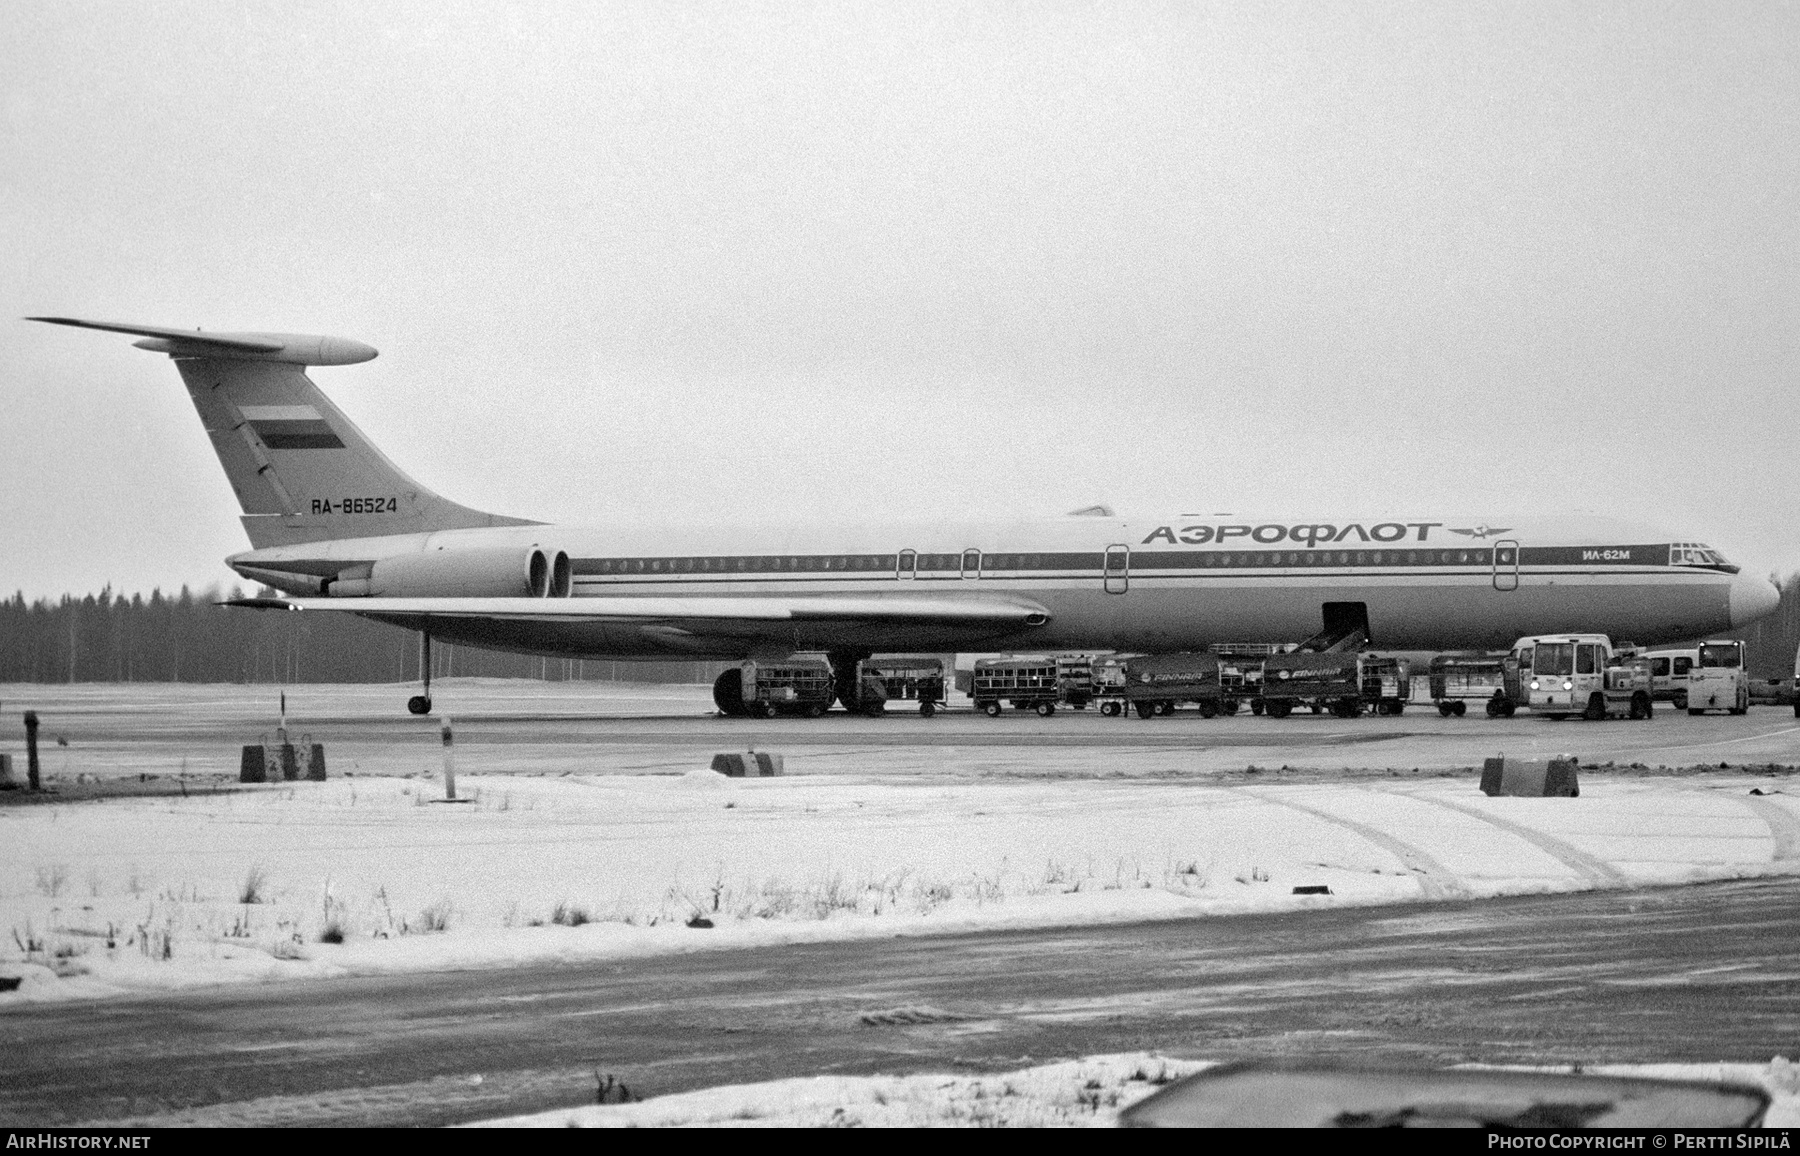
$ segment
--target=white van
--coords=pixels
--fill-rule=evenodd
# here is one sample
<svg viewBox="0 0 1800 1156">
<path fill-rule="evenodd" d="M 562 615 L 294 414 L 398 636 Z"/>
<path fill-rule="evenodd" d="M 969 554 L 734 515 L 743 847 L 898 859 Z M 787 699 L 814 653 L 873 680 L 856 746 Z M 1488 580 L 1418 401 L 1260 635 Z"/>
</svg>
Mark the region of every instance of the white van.
<svg viewBox="0 0 1800 1156">
<path fill-rule="evenodd" d="M 1647 656 L 1650 661 L 1654 700 L 1671 702 L 1676 709 L 1686 709 L 1688 702 L 1688 686 L 1691 670 L 1698 663 L 1699 652 L 1697 648 L 1690 649 L 1650 651 Z"/>
</svg>

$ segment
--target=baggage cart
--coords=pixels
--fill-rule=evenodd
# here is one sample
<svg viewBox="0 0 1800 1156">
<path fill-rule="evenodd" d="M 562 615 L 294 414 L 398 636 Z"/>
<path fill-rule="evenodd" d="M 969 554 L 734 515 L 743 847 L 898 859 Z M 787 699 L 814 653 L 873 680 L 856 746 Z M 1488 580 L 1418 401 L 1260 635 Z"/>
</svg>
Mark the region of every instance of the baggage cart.
<svg viewBox="0 0 1800 1156">
<path fill-rule="evenodd" d="M 868 715 L 879 715 L 892 703 L 916 702 L 919 715 L 930 718 L 947 702 L 945 667 L 943 660 L 935 657 L 874 657 L 859 662 L 856 669 L 857 709 Z"/>
<path fill-rule="evenodd" d="M 1509 689 L 1505 656 L 1480 652 L 1440 654 L 1430 661 L 1429 672 L 1430 696 L 1442 717 L 1463 717 L 1472 703 L 1483 704 L 1488 717 L 1511 717 L 1515 708 Z"/>
<path fill-rule="evenodd" d="M 1003 701 L 1018 709 L 1031 709 L 1044 718 L 1053 715 L 1062 692 L 1056 660 L 1047 657 L 1025 658 L 978 659 L 972 673 L 971 695 L 977 709 L 991 717 L 1000 716 Z"/>
<path fill-rule="evenodd" d="M 822 657 L 796 656 L 771 662 L 747 660 L 740 664 L 742 695 L 745 713 L 753 717 L 770 717 L 777 714 L 803 715 L 810 718 L 823 715 L 835 697 L 833 674 L 828 661 Z"/>
</svg>

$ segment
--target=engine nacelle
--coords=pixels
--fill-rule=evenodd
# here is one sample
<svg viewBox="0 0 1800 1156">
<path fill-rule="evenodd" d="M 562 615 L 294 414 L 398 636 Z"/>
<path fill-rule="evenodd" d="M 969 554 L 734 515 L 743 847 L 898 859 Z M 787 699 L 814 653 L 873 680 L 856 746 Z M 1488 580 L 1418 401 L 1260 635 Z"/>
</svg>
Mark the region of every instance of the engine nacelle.
<svg viewBox="0 0 1800 1156">
<path fill-rule="evenodd" d="M 460 549 L 443 549 L 395 556 L 374 562 L 366 579 L 344 577 L 332 583 L 329 592 L 336 596 L 419 597 L 545 597 L 550 591 L 554 562 L 539 548 L 477 547 Z"/>
<path fill-rule="evenodd" d="M 395 556 L 344 570 L 324 584 L 324 592 L 333 597 L 570 597 L 573 586 L 572 563 L 564 550 L 548 554 L 538 547 L 475 547 L 458 549 L 441 549 Z"/>
</svg>

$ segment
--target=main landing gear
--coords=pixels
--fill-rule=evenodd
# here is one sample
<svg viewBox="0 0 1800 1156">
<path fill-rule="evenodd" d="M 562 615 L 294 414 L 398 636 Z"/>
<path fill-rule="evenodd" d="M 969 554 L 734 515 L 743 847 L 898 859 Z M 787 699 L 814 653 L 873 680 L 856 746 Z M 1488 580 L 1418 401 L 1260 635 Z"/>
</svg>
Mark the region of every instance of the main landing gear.
<svg viewBox="0 0 1800 1156">
<path fill-rule="evenodd" d="M 421 632 L 420 645 L 420 667 L 422 678 L 422 693 L 408 699 L 407 708 L 412 715 L 425 715 L 431 713 L 432 703 L 430 691 L 431 667 L 431 637 L 429 632 Z"/>
</svg>

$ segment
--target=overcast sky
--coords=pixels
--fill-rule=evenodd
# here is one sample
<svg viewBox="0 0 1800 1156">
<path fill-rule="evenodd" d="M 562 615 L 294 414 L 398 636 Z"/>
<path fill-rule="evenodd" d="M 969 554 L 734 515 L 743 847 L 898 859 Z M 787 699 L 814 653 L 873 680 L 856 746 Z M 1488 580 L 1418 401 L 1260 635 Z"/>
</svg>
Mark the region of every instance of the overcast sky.
<svg viewBox="0 0 1800 1156">
<path fill-rule="evenodd" d="M 867 518 L 1058 512 L 1101 500 L 1145 517 L 1190 511 L 1396 514 L 1616 511 L 1714 544 L 1756 572 L 1800 570 L 1800 6 L 1748 3 L 870 4 L 71 3 L 13 0 L 0 41 L 0 586 L 32 596 L 231 580 L 220 559 L 245 547 L 236 504 L 171 364 L 116 337 L 9 321 L 30 313 L 344 335 L 379 347 L 378 361 L 312 375 L 409 473 L 466 505 L 549 520 Z"/>
</svg>

